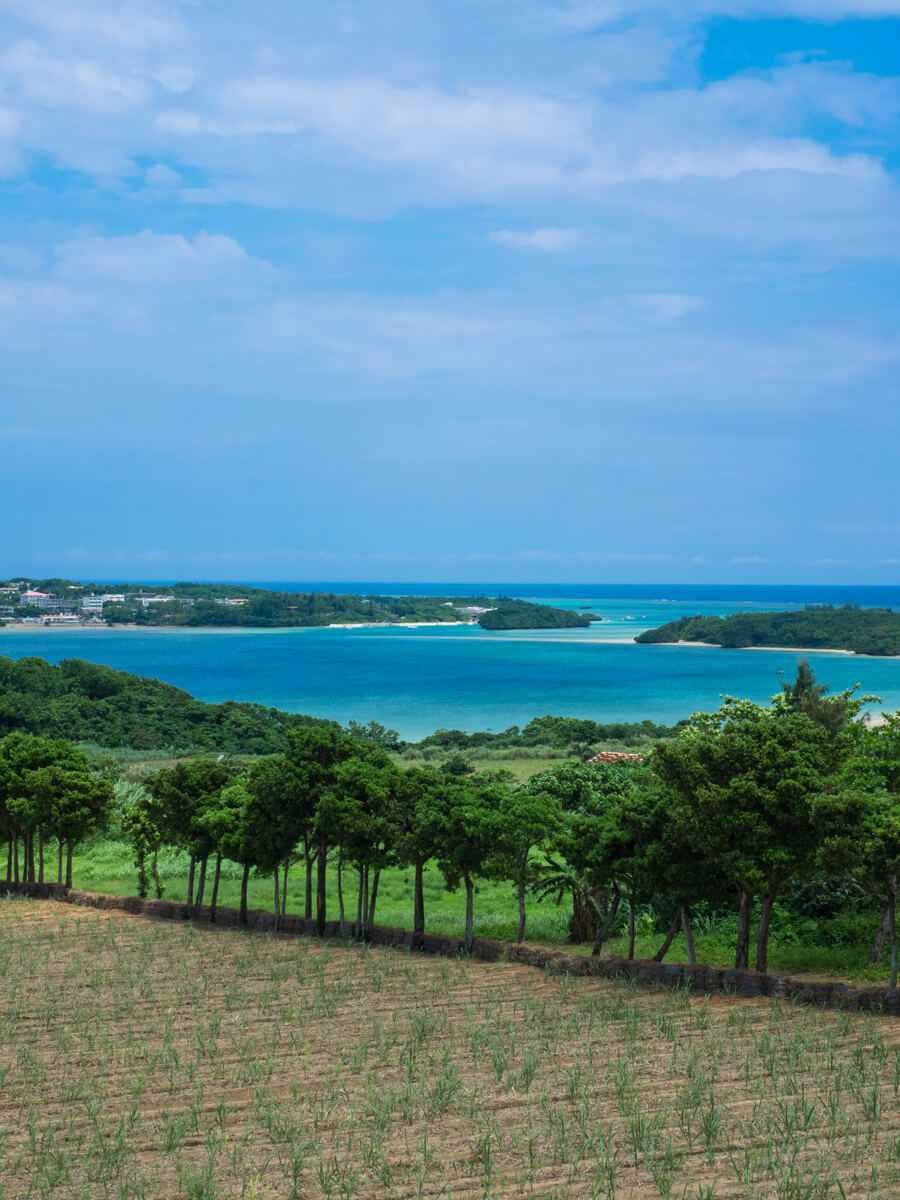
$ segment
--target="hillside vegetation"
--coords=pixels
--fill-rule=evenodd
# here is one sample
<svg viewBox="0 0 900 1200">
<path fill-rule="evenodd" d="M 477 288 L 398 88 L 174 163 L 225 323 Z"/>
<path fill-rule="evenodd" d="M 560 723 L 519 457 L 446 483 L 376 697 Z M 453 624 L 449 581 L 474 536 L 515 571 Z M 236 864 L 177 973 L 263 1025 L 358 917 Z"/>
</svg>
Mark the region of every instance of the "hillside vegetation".
<svg viewBox="0 0 900 1200">
<path fill-rule="evenodd" d="M 15 660 L 0 656 L 0 737 L 18 732 L 145 750 L 168 747 L 242 754 L 265 754 L 283 750 L 289 730 L 315 724 L 330 725 L 328 721 L 254 704 L 231 701 L 215 704 L 201 702 L 185 691 L 168 684 L 78 659 L 65 659 L 57 667 L 36 656 Z"/>
<path fill-rule="evenodd" d="M 764 647 L 801 647 L 807 649 L 839 649 L 861 654 L 892 656 L 900 654 L 900 614 L 888 609 L 863 609 L 854 605 L 840 606 L 819 605 L 792 612 L 738 613 L 724 618 L 700 615 L 682 618 L 638 635 L 635 642 L 651 644 L 693 641 L 729 648 Z"/>
</svg>

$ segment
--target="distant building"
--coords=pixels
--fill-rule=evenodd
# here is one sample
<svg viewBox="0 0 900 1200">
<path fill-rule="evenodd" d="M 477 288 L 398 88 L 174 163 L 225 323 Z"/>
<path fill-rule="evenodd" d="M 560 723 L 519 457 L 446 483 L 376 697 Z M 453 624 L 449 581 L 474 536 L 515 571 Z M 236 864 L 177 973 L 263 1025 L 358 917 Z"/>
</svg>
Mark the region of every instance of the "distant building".
<svg viewBox="0 0 900 1200">
<path fill-rule="evenodd" d="M 125 599 L 124 594 L 108 594 L 87 594 L 83 596 L 80 605 L 81 611 L 97 614 L 102 614 L 102 608 L 105 603 L 124 603 Z"/>
<path fill-rule="evenodd" d="M 172 595 L 168 594 L 154 594 L 138 593 L 133 598 L 139 602 L 142 608 L 147 608 L 152 604 L 167 603 L 171 602 L 176 598 Z"/>
<path fill-rule="evenodd" d="M 21 594 L 19 600 L 20 604 L 34 606 L 45 612 L 69 613 L 73 611 L 73 602 L 59 598 L 51 594 L 47 594 L 33 590 L 29 590 Z"/>
</svg>

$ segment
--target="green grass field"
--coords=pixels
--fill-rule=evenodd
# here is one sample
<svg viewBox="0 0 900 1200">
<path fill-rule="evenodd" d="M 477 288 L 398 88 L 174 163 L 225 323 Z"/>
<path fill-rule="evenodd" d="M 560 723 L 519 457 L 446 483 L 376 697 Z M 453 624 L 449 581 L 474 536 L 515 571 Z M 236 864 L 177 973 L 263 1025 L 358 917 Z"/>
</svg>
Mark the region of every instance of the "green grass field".
<svg viewBox="0 0 900 1200">
<path fill-rule="evenodd" d="M 786 920 L 775 924 L 770 947 L 770 971 L 837 977 L 857 982 L 887 982 L 887 962 L 872 968 L 867 963 L 868 945 L 877 924 L 877 914 L 862 912 L 851 915 L 847 931 L 831 922 L 820 922 L 816 931 L 797 927 Z M 121 895 L 136 894 L 136 874 L 129 845 L 108 839 L 83 848 L 73 861 L 75 887 Z M 475 936 L 514 941 L 517 923 L 515 895 L 511 884 L 481 881 L 475 896 Z M 448 892 L 436 867 L 425 874 L 425 911 L 427 931 L 462 936 L 464 922 L 464 891 Z M 376 914 L 376 923 L 407 928 L 412 924 L 412 873 L 394 868 L 381 873 Z M 567 943 L 569 908 L 528 897 L 527 941 L 555 947 Z M 734 923 L 726 916 L 715 921 L 698 920 L 695 937 L 698 961 L 729 966 L 733 959 Z M 188 859 L 185 854 L 166 852 L 160 855 L 160 871 L 167 899 L 187 901 Z M 644 910 L 639 918 L 636 957 L 652 957 L 664 937 L 662 922 Z M 224 863 L 218 903 L 238 907 L 241 870 L 235 863 Z M 271 910 L 273 903 L 272 877 L 250 877 L 249 907 Z M 302 863 L 293 868 L 288 885 L 287 911 L 302 914 L 304 903 L 304 869 Z M 355 914 L 356 873 L 348 867 L 344 873 L 344 891 L 348 920 Z M 624 930 L 605 944 L 604 953 L 626 955 L 627 941 Z M 338 907 L 334 870 L 329 872 L 328 917 L 337 919 Z M 677 938 L 667 957 L 670 962 L 685 961 L 683 940 Z M 589 946 L 575 947 L 573 952 L 589 953 Z M 849 944 L 841 939 L 853 936 Z"/>
</svg>

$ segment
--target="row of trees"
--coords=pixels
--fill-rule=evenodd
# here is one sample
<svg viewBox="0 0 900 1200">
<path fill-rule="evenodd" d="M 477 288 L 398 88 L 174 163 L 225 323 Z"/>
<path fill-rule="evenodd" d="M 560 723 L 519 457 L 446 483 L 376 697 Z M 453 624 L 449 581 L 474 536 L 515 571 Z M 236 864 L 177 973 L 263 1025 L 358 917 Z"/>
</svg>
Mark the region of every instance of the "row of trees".
<svg viewBox="0 0 900 1200">
<path fill-rule="evenodd" d="M 520 940 L 525 936 L 525 894 L 572 899 L 572 937 L 591 940 L 598 955 L 624 908 L 628 915 L 629 955 L 634 955 L 636 909 L 647 903 L 666 916 L 670 927 L 656 957 L 661 959 L 681 930 L 693 961 L 692 915 L 699 903 L 737 910 L 736 967 L 749 966 L 754 905 L 759 902 L 755 966 L 765 972 L 772 916 L 778 896 L 819 870 L 853 878 L 884 906 L 878 941 L 891 940 L 891 985 L 897 977 L 896 895 L 900 860 L 900 718 L 871 729 L 855 719 L 863 702 L 848 693 L 829 698 L 805 664 L 769 707 L 730 699 L 714 714 L 698 714 L 672 739 L 657 743 L 645 762 L 562 763 L 517 787 L 489 772 L 460 776 L 429 766 L 405 769 L 359 726 L 352 733 L 326 724 L 290 731 L 285 752 L 261 759 L 240 773 L 220 760 L 185 761 L 146 778 L 144 789 L 118 815 L 134 847 L 141 895 L 161 887 L 154 863 L 162 846 L 178 846 L 190 854 L 189 904 L 203 904 L 211 863 L 213 917 L 223 860 L 242 865 L 241 918 L 246 919 L 248 882 L 252 871 L 272 876 L 275 918 L 284 914 L 289 873 L 299 863 L 305 872 L 305 912 L 324 932 L 332 873 L 341 928 L 363 938 L 373 924 L 381 873 L 399 865 L 412 873 L 412 923 L 417 946 L 425 940 L 424 873 L 436 867 L 449 888 L 465 887 L 467 947 L 472 945 L 475 885 L 479 879 L 508 879 L 518 898 Z M 12 735 L 0 742 L 0 820 L 10 841 L 9 872 L 17 874 L 19 840 L 24 840 L 25 878 L 35 878 L 33 856 L 49 838 L 70 844 L 109 818 L 110 789 L 92 777 L 81 752 L 49 739 Z M 349 870 L 357 893 L 345 895 Z"/>
<path fill-rule="evenodd" d="M 72 856 L 74 847 L 89 834 L 107 829 L 112 811 L 114 792 L 111 783 L 96 776 L 85 753 L 64 740 L 14 733 L 0 740 L 0 836 L 8 842 L 7 881 L 45 883 L 45 847 L 55 840 L 57 852 L 57 882 L 72 885 Z"/>
<path fill-rule="evenodd" d="M 289 871 L 299 862 L 305 869 L 305 916 L 315 916 L 320 933 L 327 922 L 328 872 L 334 871 L 341 928 L 364 937 L 373 924 L 381 872 L 391 865 L 413 870 L 413 941 L 421 946 L 425 932 L 423 873 L 433 862 L 450 888 L 466 888 L 465 941 L 472 948 L 475 884 L 479 878 L 507 878 L 516 884 L 520 914 L 520 936 L 524 937 L 525 897 L 533 853 L 550 840 L 562 818 L 556 798 L 524 789 L 513 790 L 498 777 L 484 773 L 460 777 L 431 766 L 404 771 L 377 743 L 335 729 L 311 728 L 290 733 L 286 753 L 260 760 L 238 778 L 222 763 L 201 760 L 163 769 L 146 780 L 147 795 L 127 809 L 123 820 L 135 846 L 140 888 L 145 895 L 151 883 L 153 857 L 164 844 L 185 848 L 191 858 L 188 903 L 196 907 L 203 903 L 208 863 L 215 860 L 211 904 L 214 917 L 222 861 L 227 859 L 242 865 L 241 920 L 246 920 L 248 883 L 252 870 L 272 876 L 276 924 L 285 907 Z M 356 876 L 355 915 L 348 916 L 344 884 L 348 867 Z"/>
</svg>

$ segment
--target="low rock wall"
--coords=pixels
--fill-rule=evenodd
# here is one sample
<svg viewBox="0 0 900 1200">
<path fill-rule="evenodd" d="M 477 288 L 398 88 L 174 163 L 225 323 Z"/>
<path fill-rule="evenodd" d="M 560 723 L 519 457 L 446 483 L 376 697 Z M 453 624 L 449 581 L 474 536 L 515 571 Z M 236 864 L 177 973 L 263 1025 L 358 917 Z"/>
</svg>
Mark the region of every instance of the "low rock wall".
<svg viewBox="0 0 900 1200">
<path fill-rule="evenodd" d="M 810 982 L 751 971 L 700 965 L 670 964 L 647 960 L 629 960 L 615 956 L 594 958 L 486 939 L 474 939 L 471 957 L 485 961 L 519 962 L 556 973 L 612 979 L 634 979 L 639 986 L 677 988 L 703 994 L 728 994 L 746 997 L 772 997 L 796 1003 L 811 1004 L 900 1017 L 900 991 L 880 988 L 857 989 L 838 982 Z M 54 884 L 8 884 L 0 884 L 0 898 L 4 895 L 57 900 L 78 906 L 119 910 L 160 920 L 184 921 L 195 919 L 208 922 L 212 911 L 206 905 L 193 912 L 186 903 L 86 892 Z M 369 944 L 412 949 L 413 936 L 410 930 L 375 925 L 368 940 Z M 452 958 L 465 952 L 462 939 L 441 935 L 426 935 L 423 952 Z M 284 935 L 317 936 L 317 923 L 289 913 L 282 920 L 279 932 Z M 246 927 L 259 931 L 273 931 L 276 923 L 272 912 L 250 909 Z M 238 927 L 238 909 L 217 907 L 216 924 L 222 927 Z M 325 938 L 349 938 L 341 933 L 339 922 L 329 920 L 325 927 Z"/>
</svg>

